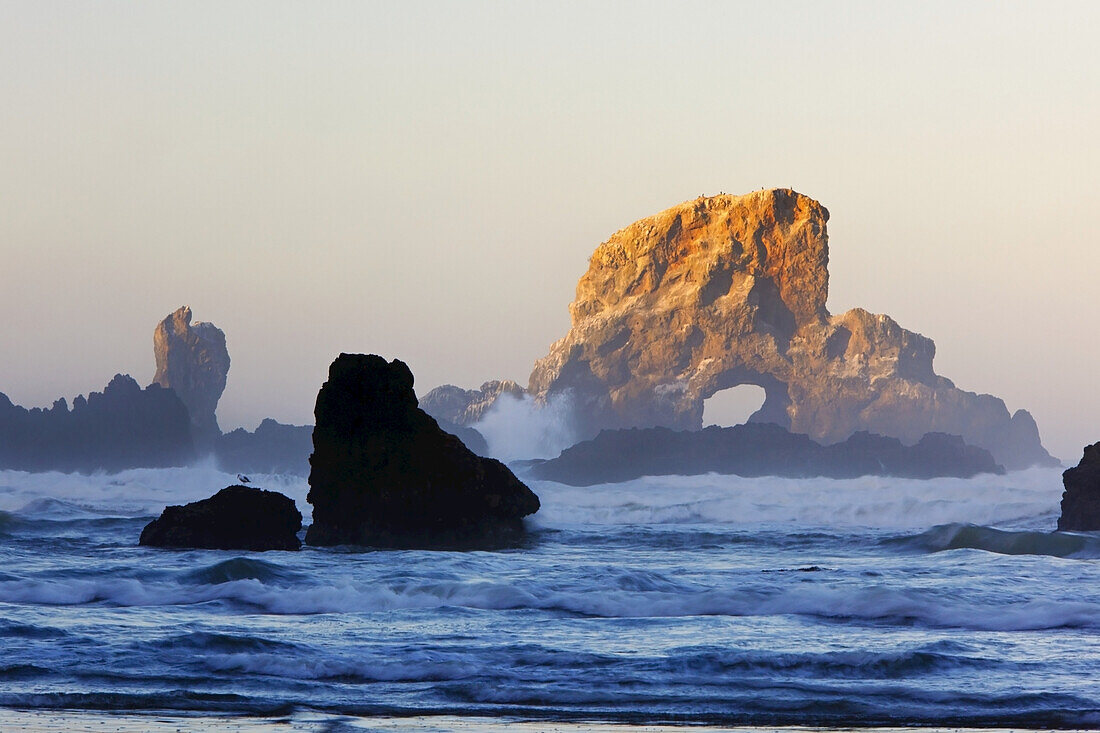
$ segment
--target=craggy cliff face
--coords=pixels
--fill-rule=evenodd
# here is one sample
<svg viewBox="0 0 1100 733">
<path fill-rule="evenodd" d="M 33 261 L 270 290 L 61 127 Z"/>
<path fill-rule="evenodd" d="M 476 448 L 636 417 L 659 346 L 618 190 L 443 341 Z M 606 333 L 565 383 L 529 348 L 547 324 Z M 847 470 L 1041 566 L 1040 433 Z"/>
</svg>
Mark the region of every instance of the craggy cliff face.
<svg viewBox="0 0 1100 733">
<path fill-rule="evenodd" d="M 816 201 L 788 189 L 778 189 L 740 196 L 720 195 L 684 203 L 622 229 L 597 248 L 570 307 L 573 328 L 533 367 L 528 390 L 542 400 L 561 392 L 572 395 L 582 434 L 593 435 L 603 428 L 663 426 L 700 429 L 704 400 L 720 390 L 743 384 L 763 386 L 767 399 L 751 420 L 773 422 L 823 442 L 837 442 L 862 429 L 914 443 L 928 431 L 952 433 L 988 450 L 1009 469 L 1053 461 L 1041 446 L 1035 422 L 1024 410 L 1011 417 L 1001 399 L 960 390 L 933 371 L 934 342 L 904 329 L 887 316 L 856 309 L 835 317 L 828 314 L 828 211 Z"/>
<path fill-rule="evenodd" d="M 220 433 L 215 414 L 217 404 L 225 388 L 230 362 L 224 332 L 210 323 L 191 323 L 192 313 L 190 307 L 184 306 L 168 316 L 157 325 L 154 334 L 154 353 L 156 361 L 156 372 L 153 383 L 173 389 L 187 407 L 191 417 L 193 435 L 199 448 L 208 446 Z"/>
</svg>

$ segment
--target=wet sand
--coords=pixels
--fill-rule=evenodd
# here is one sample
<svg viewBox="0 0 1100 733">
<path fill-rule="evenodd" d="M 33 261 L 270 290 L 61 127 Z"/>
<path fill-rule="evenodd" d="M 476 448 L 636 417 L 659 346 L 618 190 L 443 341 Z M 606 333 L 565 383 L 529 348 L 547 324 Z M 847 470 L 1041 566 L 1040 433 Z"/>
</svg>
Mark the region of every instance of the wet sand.
<svg viewBox="0 0 1100 733">
<path fill-rule="evenodd" d="M 777 731 L 787 733 L 843 733 L 850 731 L 881 733 L 989 733 L 1028 730 L 1019 728 L 1006 729 L 929 727 L 913 728 L 734 727 L 649 725 L 521 720 L 516 719 L 443 716 L 422 716 L 403 718 L 350 717 L 315 713 L 300 713 L 285 717 L 195 716 L 150 713 L 146 714 L 53 710 L 45 711 L 23 710 L 0 710 L 0 732 L 17 731 L 29 733 L 188 733 L 195 731 L 228 731 L 232 733 L 356 733 L 361 731 L 439 733 L 454 731 L 465 733 L 482 733 L 506 729 L 523 733 L 681 733 L 687 731 L 702 731 L 708 733 L 744 733 L 764 731 Z"/>
</svg>

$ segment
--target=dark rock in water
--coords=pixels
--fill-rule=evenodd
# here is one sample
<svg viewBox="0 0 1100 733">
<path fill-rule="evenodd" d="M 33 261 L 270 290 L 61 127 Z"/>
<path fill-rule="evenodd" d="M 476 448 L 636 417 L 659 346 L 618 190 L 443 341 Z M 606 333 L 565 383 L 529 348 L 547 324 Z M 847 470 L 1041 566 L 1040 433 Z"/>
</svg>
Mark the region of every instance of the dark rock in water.
<svg viewBox="0 0 1100 733">
<path fill-rule="evenodd" d="M 1100 529 L 1100 442 L 1084 447 L 1082 458 L 1078 465 L 1063 472 L 1064 491 L 1061 502 L 1061 513 L 1057 526 L 1057 530 L 1095 531 Z"/>
<path fill-rule="evenodd" d="M 297 536 L 302 524 L 302 517 L 293 500 L 281 493 L 238 485 L 224 488 L 212 497 L 182 506 L 168 506 L 159 518 L 149 523 L 141 533 L 139 544 L 158 547 L 262 551 L 267 550 L 299 550 L 301 544 Z"/>
<path fill-rule="evenodd" d="M 174 390 L 186 406 L 190 414 L 195 442 L 205 452 L 220 433 L 215 414 L 217 404 L 225 388 L 230 364 L 224 332 L 210 323 L 201 322 L 191 323 L 192 313 L 188 306 L 183 306 L 159 323 L 154 331 L 154 354 L 157 366 L 153 382 Z"/>
<path fill-rule="evenodd" d="M 50 409 L 26 409 L 12 404 L 6 396 L 0 393 L 0 468 L 33 471 L 54 470 L 68 472 L 116 471 L 136 467 L 158 467 L 184 465 L 195 458 L 188 409 L 174 392 L 154 384 L 144 390 L 128 375 L 116 375 L 101 393 L 94 392 L 75 398 L 71 411 L 65 399 L 58 399 Z"/>
<path fill-rule="evenodd" d="M 969 477 L 982 472 L 1004 473 L 988 451 L 964 443 L 960 437 L 929 432 L 915 446 L 905 446 L 897 439 L 859 432 L 838 444 L 822 446 L 803 434 L 792 433 L 779 426 L 765 423 L 752 423 L 731 427 L 710 426 L 700 431 L 676 431 L 666 428 L 604 430 L 594 440 L 582 442 L 563 451 L 557 458 L 530 465 L 529 476 L 575 485 L 624 481 L 646 475 L 692 475 L 712 472 L 752 477 L 763 476 L 852 478 L 863 475 L 883 475 L 912 478 L 951 476 Z"/>
<path fill-rule="evenodd" d="M 214 453 L 219 469 L 231 473 L 279 473 L 309 476 L 309 456 L 312 450 L 312 426 L 300 426 L 283 424 L 269 418 L 262 421 L 253 433 L 240 428 L 220 436 L 214 442 Z"/>
<path fill-rule="evenodd" d="M 341 354 L 330 367 L 328 378 L 317 397 L 308 501 L 314 506 L 314 522 L 307 532 L 306 543 L 313 545 L 353 544 L 398 547 L 489 546 L 514 541 L 523 536 L 522 518 L 539 510 L 539 499 L 500 462 L 473 454 L 458 438 L 441 430 L 434 419 L 418 408 L 410 369 L 398 359 L 388 363 L 379 356 Z"/>
</svg>

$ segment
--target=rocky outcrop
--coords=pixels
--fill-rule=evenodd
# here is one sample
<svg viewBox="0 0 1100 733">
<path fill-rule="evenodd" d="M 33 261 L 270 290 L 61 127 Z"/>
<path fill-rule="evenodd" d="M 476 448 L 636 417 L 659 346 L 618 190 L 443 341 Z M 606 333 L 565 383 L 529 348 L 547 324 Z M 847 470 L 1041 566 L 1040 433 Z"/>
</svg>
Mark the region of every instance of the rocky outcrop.
<svg viewBox="0 0 1100 733">
<path fill-rule="evenodd" d="M 240 428 L 217 437 L 213 451 L 219 470 L 232 473 L 286 474 L 308 477 L 310 472 L 309 459 L 313 446 L 312 440 L 313 426 L 300 426 L 281 423 L 266 417 L 252 433 Z M 456 436 L 477 455 L 487 455 L 488 449 L 484 437 L 474 428 L 440 423 L 440 428 Z"/>
<path fill-rule="evenodd" d="M 605 428 L 664 426 L 680 429 L 700 429 L 704 400 L 720 390 L 743 384 L 761 385 L 767 397 L 752 421 L 775 423 L 825 443 L 839 442 L 861 429 L 915 443 L 927 432 L 957 433 L 969 444 L 988 449 L 997 461 L 1010 468 L 1056 463 L 1042 447 L 1034 420 L 1023 409 L 1012 416 L 997 397 L 964 391 L 933 371 L 933 340 L 904 329 L 887 316 L 856 309 L 834 316 L 827 311 L 828 279 L 827 210 L 816 201 L 790 190 L 776 189 L 739 196 L 722 195 L 690 201 L 625 227 L 597 248 L 570 307 L 572 328 L 535 366 L 527 389 L 540 400 L 569 393 L 577 409 L 579 434 L 592 436 Z"/>
<path fill-rule="evenodd" d="M 539 499 L 500 462 L 473 454 L 458 438 L 441 430 L 435 420 L 417 406 L 411 370 L 398 359 L 388 363 L 379 356 L 342 354 L 333 363 L 317 397 L 308 501 L 314 506 L 313 521 L 305 540 L 310 545 L 350 544 L 409 547 L 480 546 L 514 541 L 523 535 L 522 517 L 538 511 Z"/>
<path fill-rule="evenodd" d="M 159 323 L 154 331 L 154 353 L 156 361 L 156 372 L 153 382 L 176 392 L 190 413 L 195 441 L 203 449 L 209 448 L 220 433 L 216 418 L 216 407 L 225 387 L 230 364 L 224 333 L 211 323 L 191 323 L 192 313 L 188 306 L 183 306 Z"/>
<path fill-rule="evenodd" d="M 225 487 L 212 497 L 181 506 L 167 506 L 159 518 L 149 523 L 140 534 L 139 545 L 160 547 L 260 551 L 271 550 L 299 550 L 301 545 L 297 535 L 302 525 L 302 517 L 293 500 L 283 494 L 240 485 Z"/>
<path fill-rule="evenodd" d="M 478 390 L 466 390 L 453 385 L 443 385 L 428 392 L 419 402 L 420 408 L 440 422 L 461 426 L 469 426 L 479 421 L 501 395 L 510 395 L 520 399 L 526 394 L 526 390 L 516 382 L 509 380 L 493 380 L 483 383 Z"/>
<path fill-rule="evenodd" d="M 50 409 L 26 409 L 15 405 L 4 395 L 0 393 L 0 468 L 30 471 L 117 471 L 128 468 L 184 465 L 195 458 L 188 411 L 176 393 L 154 384 L 144 390 L 128 375 L 116 375 L 101 393 L 94 392 L 74 398 L 71 411 L 65 398 L 57 400 Z"/>
<path fill-rule="evenodd" d="M 1082 531 L 1100 531 L 1100 442 L 1085 447 L 1082 458 L 1078 465 L 1063 472 L 1064 491 L 1061 502 L 1061 513 L 1057 525 L 1057 530 Z"/>
<path fill-rule="evenodd" d="M 302 426 L 283 424 L 267 417 L 252 433 L 240 428 L 219 436 L 214 442 L 214 455 L 219 469 L 229 473 L 291 474 L 306 477 L 309 473 L 309 456 L 312 450 L 312 426 Z"/>
<path fill-rule="evenodd" d="M 699 431 L 677 431 L 666 428 L 657 428 L 602 431 L 595 439 L 572 446 L 553 459 L 530 466 L 530 477 L 575 485 L 620 482 L 648 475 L 691 475 L 714 473 L 754 477 L 761 476 L 851 478 L 874 475 L 924 479 L 947 476 L 970 477 L 980 473 L 1003 473 L 988 451 L 965 444 L 961 438 L 940 433 L 928 433 L 912 446 L 903 445 L 900 440 L 859 431 L 840 443 L 824 446 L 801 434 L 792 433 L 774 424 L 756 423 L 724 428 L 711 426 Z"/>
</svg>

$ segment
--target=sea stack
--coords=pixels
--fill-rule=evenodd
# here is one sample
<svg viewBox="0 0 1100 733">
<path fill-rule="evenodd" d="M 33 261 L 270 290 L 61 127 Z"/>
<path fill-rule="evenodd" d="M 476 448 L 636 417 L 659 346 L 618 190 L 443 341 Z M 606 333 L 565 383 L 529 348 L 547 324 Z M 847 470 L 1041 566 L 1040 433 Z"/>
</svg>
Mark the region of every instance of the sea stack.
<svg viewBox="0 0 1100 733">
<path fill-rule="evenodd" d="M 321 388 L 316 403 L 308 500 L 314 506 L 313 523 L 305 538 L 309 545 L 353 544 L 370 546 L 427 548 L 508 544 L 523 536 L 522 518 L 539 510 L 539 498 L 499 461 L 474 455 L 458 438 L 441 430 L 435 420 L 418 407 L 412 372 L 405 363 L 372 355 L 342 354 L 331 364 L 328 379 Z"/>
<path fill-rule="evenodd" d="M 1057 526 L 1057 530 L 1082 531 L 1100 531 L 1100 442 L 1084 447 L 1082 458 L 1077 466 L 1062 472 L 1064 491 L 1061 503 L 1061 513 Z"/>
<path fill-rule="evenodd" d="M 276 550 L 299 550 L 301 545 L 297 535 L 302 525 L 302 517 L 293 500 L 280 493 L 239 485 L 225 487 L 212 497 L 185 505 L 166 507 L 162 515 L 144 528 L 139 540 L 139 545 L 186 549 L 212 549 L 257 551 Z"/>
<path fill-rule="evenodd" d="M 189 411 L 195 445 L 201 449 L 209 449 L 220 433 L 216 417 L 216 407 L 226 385 L 230 362 L 224 332 L 211 323 L 198 322 L 191 324 L 192 312 L 188 306 L 182 306 L 157 325 L 154 334 L 154 352 L 156 363 L 156 372 L 153 382 L 176 392 Z"/>
<path fill-rule="evenodd" d="M 966 443 L 987 449 L 1007 469 L 1058 464 L 1042 447 L 1034 419 L 1023 409 L 1012 415 L 998 397 L 961 390 L 933 370 L 934 341 L 904 328 L 888 316 L 857 309 L 833 316 L 826 308 L 829 281 L 828 210 L 818 202 L 790 189 L 773 189 L 740 196 L 720 195 L 685 202 L 620 230 L 596 248 L 570 307 L 572 329 L 534 366 L 527 390 L 542 402 L 558 394 L 570 394 L 577 409 L 577 434 L 592 438 L 602 429 L 661 426 L 684 430 L 701 429 L 704 400 L 721 390 L 748 383 L 762 387 L 767 397 L 752 421 L 774 423 L 823 443 L 836 443 L 861 430 L 915 443 L 929 431 L 960 435 Z"/>
</svg>

